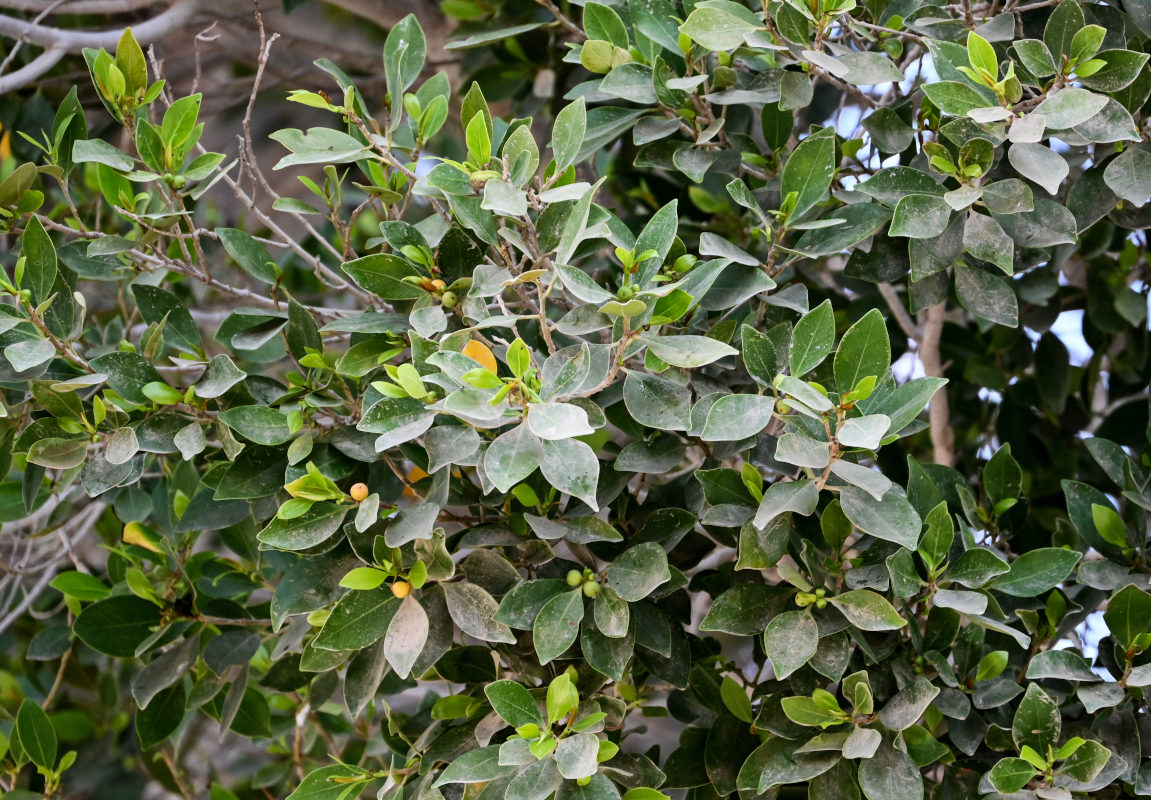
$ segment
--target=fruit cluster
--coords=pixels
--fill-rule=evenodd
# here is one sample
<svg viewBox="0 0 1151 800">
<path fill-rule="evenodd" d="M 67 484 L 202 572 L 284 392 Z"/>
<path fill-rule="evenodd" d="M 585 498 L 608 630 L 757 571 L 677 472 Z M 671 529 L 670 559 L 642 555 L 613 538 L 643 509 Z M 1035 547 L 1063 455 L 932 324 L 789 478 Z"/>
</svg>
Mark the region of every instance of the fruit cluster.
<svg viewBox="0 0 1151 800">
<path fill-rule="evenodd" d="M 593 598 L 597 596 L 601 589 L 601 585 L 596 579 L 595 573 L 589 568 L 585 568 L 582 573 L 578 570 L 573 569 L 568 572 L 566 579 L 569 586 L 578 587 L 582 585 L 582 589 L 585 596 L 589 598 Z"/>
</svg>

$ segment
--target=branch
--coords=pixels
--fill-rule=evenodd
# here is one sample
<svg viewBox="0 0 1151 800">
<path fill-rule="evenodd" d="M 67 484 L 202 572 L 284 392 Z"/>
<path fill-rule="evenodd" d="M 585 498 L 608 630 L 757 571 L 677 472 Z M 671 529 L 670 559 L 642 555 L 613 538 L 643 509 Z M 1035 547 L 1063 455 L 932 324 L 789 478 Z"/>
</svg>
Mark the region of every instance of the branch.
<svg viewBox="0 0 1151 800">
<path fill-rule="evenodd" d="M 21 40 L 49 49 L 62 49 L 68 52 L 79 52 L 85 48 L 114 50 L 122 34 L 122 28 L 97 32 L 68 30 L 23 21 L 4 15 L 0 15 L 0 36 Z M 134 34 L 138 40 L 148 41 L 160 39 L 166 35 L 189 25 L 197 10 L 197 3 L 193 0 L 177 0 L 171 7 L 154 17 L 134 27 Z"/>
<path fill-rule="evenodd" d="M 955 458 L 954 447 L 954 434 L 950 424 L 949 403 L 946 385 L 939 389 L 932 397 L 929 408 L 929 423 L 935 463 L 953 467 Z M 943 370 L 940 353 L 940 340 L 946 313 L 946 303 L 940 303 L 926 311 L 922 329 L 922 337 L 919 343 L 919 357 L 926 375 L 932 377 L 943 377 Z"/>
<path fill-rule="evenodd" d="M 72 0 L 72 2 L 59 3 L 54 0 L 0 0 L 0 7 L 10 11 L 33 13 L 43 13 L 60 15 L 69 14 L 123 14 L 158 5 L 161 0 Z"/>
<path fill-rule="evenodd" d="M 911 317 L 893 286 L 886 282 L 880 282 L 877 287 L 888 305 L 901 329 L 910 340 L 918 342 L 922 338 L 922 333 Z"/>
<path fill-rule="evenodd" d="M 0 95 L 15 91 L 22 88 L 46 73 L 62 60 L 67 53 L 66 49 L 58 47 L 50 47 L 20 69 L 7 75 L 0 76 Z"/>
</svg>

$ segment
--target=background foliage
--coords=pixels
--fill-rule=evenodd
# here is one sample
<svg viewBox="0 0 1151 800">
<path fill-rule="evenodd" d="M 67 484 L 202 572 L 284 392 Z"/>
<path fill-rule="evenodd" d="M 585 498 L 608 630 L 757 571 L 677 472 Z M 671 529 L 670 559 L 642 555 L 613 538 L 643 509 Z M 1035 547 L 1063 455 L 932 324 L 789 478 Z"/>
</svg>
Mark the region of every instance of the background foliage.
<svg viewBox="0 0 1151 800">
<path fill-rule="evenodd" d="M 303 124 L 273 133 L 278 181 L 263 172 L 251 115 L 275 37 L 263 36 L 250 102 L 226 153 L 206 151 L 200 95 L 167 83 L 129 31 L 113 52 L 83 51 L 92 85 L 4 100 L 7 127 L 19 126 L 0 171 L 2 447 L 5 597 L 0 737 L 5 797 L 126 796 L 159 786 L 189 798 L 655 800 L 673 792 L 708 798 L 1114 797 L 1151 794 L 1145 686 L 1151 685 L 1146 224 L 1151 175 L 1145 132 L 1151 5 L 823 0 L 633 0 L 582 4 L 448 0 L 463 87 L 427 66 L 428 39 L 413 16 L 393 26 L 382 49 L 386 95 L 362 94 L 333 51 L 290 97 Z"/>
</svg>

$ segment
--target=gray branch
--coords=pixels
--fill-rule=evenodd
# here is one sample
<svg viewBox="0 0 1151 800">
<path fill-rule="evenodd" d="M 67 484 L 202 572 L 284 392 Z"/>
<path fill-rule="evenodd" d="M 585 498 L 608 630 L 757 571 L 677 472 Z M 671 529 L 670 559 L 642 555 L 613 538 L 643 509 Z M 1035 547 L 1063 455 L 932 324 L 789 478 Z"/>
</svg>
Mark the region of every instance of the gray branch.
<svg viewBox="0 0 1151 800">
<path fill-rule="evenodd" d="M 60 15 L 67 14 L 123 14 L 158 5 L 161 0 L 72 0 L 72 2 L 58 3 L 53 0 L 0 0 L 0 8 L 10 11 L 33 13 L 43 13 Z"/>
<path fill-rule="evenodd" d="M 7 75 L 0 75 L 0 95 L 19 89 L 35 80 L 47 72 L 59 62 L 67 53 L 66 49 L 59 47 L 50 47 L 20 69 Z"/>
<path fill-rule="evenodd" d="M 96 32 L 67 30 L 23 21 L 4 15 L 0 15 L 0 36 L 23 41 L 49 49 L 57 49 L 75 53 L 87 48 L 114 49 L 122 34 L 123 28 Z M 156 40 L 190 23 L 197 10 L 196 0 L 177 0 L 168 9 L 135 27 L 134 32 L 137 40 L 145 42 Z M 0 4 L 7 5 L 11 0 Z"/>
</svg>

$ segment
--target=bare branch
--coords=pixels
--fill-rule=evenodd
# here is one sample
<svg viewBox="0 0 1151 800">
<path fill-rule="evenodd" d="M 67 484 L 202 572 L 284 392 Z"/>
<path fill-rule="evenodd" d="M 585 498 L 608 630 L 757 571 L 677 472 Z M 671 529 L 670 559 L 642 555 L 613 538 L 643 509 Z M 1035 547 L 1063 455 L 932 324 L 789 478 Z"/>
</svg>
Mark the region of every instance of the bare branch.
<svg viewBox="0 0 1151 800">
<path fill-rule="evenodd" d="M 954 449 L 954 434 L 951 427 L 948 396 L 946 387 L 941 387 L 932 397 L 929 408 L 929 423 L 935 463 L 953 467 L 955 458 Z M 946 313 L 946 303 L 941 303 L 926 310 L 922 328 L 922 336 L 919 347 L 919 357 L 926 375 L 932 377 L 943 377 L 943 367 L 940 354 L 940 340 Z"/>
<path fill-rule="evenodd" d="M 43 75 L 60 62 L 67 53 L 67 49 L 52 47 L 47 49 L 26 65 L 20 69 L 7 75 L 0 75 L 0 94 L 5 94 L 22 88 Z"/>
<path fill-rule="evenodd" d="M 27 22 L 0 14 L 0 36 L 21 40 L 50 49 L 62 49 L 68 52 L 78 52 L 85 48 L 97 48 L 114 49 L 122 34 L 122 28 L 96 32 L 69 30 Z M 134 27 L 134 32 L 138 40 L 148 41 L 159 39 L 189 24 L 197 11 L 196 0 L 177 0 L 169 9 Z"/>
<path fill-rule="evenodd" d="M 52 0 L 0 0 L 0 8 L 11 11 L 33 13 L 43 13 L 59 15 L 70 14 L 124 14 L 159 5 L 161 0 L 73 0 L 63 3 Z"/>
<path fill-rule="evenodd" d="M 922 334 L 902 302 L 897 292 L 890 283 L 884 282 L 878 284 L 878 289 L 894 315 L 902 331 L 913 341 L 920 341 Z"/>
</svg>

